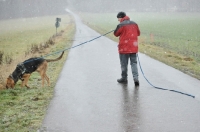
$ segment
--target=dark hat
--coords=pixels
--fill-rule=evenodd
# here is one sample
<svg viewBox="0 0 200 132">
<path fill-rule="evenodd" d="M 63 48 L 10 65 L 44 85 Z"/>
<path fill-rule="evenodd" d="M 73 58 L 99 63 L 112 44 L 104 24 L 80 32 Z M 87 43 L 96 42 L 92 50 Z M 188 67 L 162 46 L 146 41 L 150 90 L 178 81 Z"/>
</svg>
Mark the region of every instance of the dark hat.
<svg viewBox="0 0 200 132">
<path fill-rule="evenodd" d="M 120 12 L 117 14 L 117 18 L 122 18 L 126 16 L 126 13 L 124 12 Z"/>
</svg>

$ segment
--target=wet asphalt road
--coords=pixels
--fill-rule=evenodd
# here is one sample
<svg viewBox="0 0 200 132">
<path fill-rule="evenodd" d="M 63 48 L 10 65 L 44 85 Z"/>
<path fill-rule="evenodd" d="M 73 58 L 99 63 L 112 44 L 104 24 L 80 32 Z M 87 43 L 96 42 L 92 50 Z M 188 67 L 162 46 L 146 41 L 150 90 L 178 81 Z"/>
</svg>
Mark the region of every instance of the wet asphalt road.
<svg viewBox="0 0 200 132">
<path fill-rule="evenodd" d="M 189 97 L 181 94 L 168 91 L 158 90 L 149 85 L 143 77 L 142 73 L 140 71 L 140 86 L 138 89 L 134 87 L 134 84 L 131 73 L 130 64 L 129 69 L 128 85 L 124 85 L 118 84 L 116 80 L 120 77 L 120 64 L 117 51 L 117 43 L 105 37 L 103 37 L 71 50 L 59 78 L 55 88 L 55 93 L 46 114 L 41 131 L 58 132 L 200 132 L 200 102 L 199 98 L 200 94 L 200 81 L 182 73 L 177 70 L 155 60 L 143 54 L 139 54 L 140 59 L 143 70 L 146 76 L 152 84 L 166 88 L 176 90 L 194 95 L 196 98 Z M 77 28 L 74 45 L 76 45 L 101 35 L 84 25 L 74 13 Z"/>
</svg>

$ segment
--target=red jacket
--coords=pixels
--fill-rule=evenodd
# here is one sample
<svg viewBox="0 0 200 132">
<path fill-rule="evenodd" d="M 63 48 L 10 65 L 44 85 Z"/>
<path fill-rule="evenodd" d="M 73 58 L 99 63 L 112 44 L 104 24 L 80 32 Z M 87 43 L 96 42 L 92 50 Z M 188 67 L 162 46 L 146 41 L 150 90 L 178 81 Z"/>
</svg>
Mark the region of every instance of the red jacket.
<svg viewBox="0 0 200 132">
<path fill-rule="evenodd" d="M 119 42 L 118 49 L 119 53 L 125 54 L 128 53 L 137 53 L 138 51 L 138 36 L 140 36 L 140 31 L 138 25 L 134 22 L 129 20 L 131 19 L 127 16 L 125 16 L 125 17 L 121 19 L 120 24 L 117 25 L 117 27 L 114 32 L 114 34 L 117 38 L 119 35 Z"/>
</svg>

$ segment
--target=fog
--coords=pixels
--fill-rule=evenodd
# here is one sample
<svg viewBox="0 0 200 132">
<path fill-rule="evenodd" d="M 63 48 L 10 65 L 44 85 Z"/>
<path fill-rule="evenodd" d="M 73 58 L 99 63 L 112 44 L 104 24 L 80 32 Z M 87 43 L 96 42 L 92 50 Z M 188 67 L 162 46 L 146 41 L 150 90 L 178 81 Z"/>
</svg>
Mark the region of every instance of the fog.
<svg viewBox="0 0 200 132">
<path fill-rule="evenodd" d="M 66 8 L 70 8 L 77 11 L 94 12 L 111 12 L 126 11 L 147 12 L 200 12 L 200 4 L 199 0 L 167 0 L 169 1 L 163 0 L 128 0 L 124 1 L 120 0 L 115 1 L 111 0 L 57 0 L 0 0 L 0 19 L 10 19 L 15 18 L 32 17 L 39 16 L 54 15 L 66 13 L 64 9 Z"/>
<path fill-rule="evenodd" d="M 22 18 L 31 17 L 42 16 L 53 15 L 62 14 L 66 13 L 64 9 L 67 7 L 67 1 L 65 0 L 0 0 L 0 19 L 5 19 Z"/>
<path fill-rule="evenodd" d="M 124 0 L 126 1 L 118 0 L 114 0 L 116 1 L 110 0 L 89 0 L 85 1 L 79 0 L 68 0 L 69 4 L 73 6 L 76 9 L 83 11 L 99 12 L 114 11 L 124 10 L 125 11 L 130 11 L 147 12 L 145 11 L 152 12 L 166 12 L 170 11 L 185 12 L 199 12 L 200 10 L 200 4 L 199 0 L 155 0 Z"/>
</svg>

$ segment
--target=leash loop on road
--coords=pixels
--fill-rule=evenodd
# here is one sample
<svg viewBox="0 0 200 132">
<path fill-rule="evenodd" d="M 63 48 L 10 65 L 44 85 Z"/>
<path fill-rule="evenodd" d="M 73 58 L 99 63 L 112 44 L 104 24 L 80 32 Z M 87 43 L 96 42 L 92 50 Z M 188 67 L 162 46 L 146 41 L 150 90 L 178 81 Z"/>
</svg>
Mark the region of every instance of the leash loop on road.
<svg viewBox="0 0 200 132">
<path fill-rule="evenodd" d="M 138 53 L 137 56 L 139 64 L 140 69 L 143 76 L 149 84 L 153 87 L 157 89 L 164 90 L 165 90 L 178 93 L 189 96 L 194 98 L 196 97 L 190 94 L 184 93 L 176 90 L 172 90 L 168 89 L 155 86 L 148 80 L 144 74 L 143 70 L 142 69 L 139 57 Z"/>
</svg>

